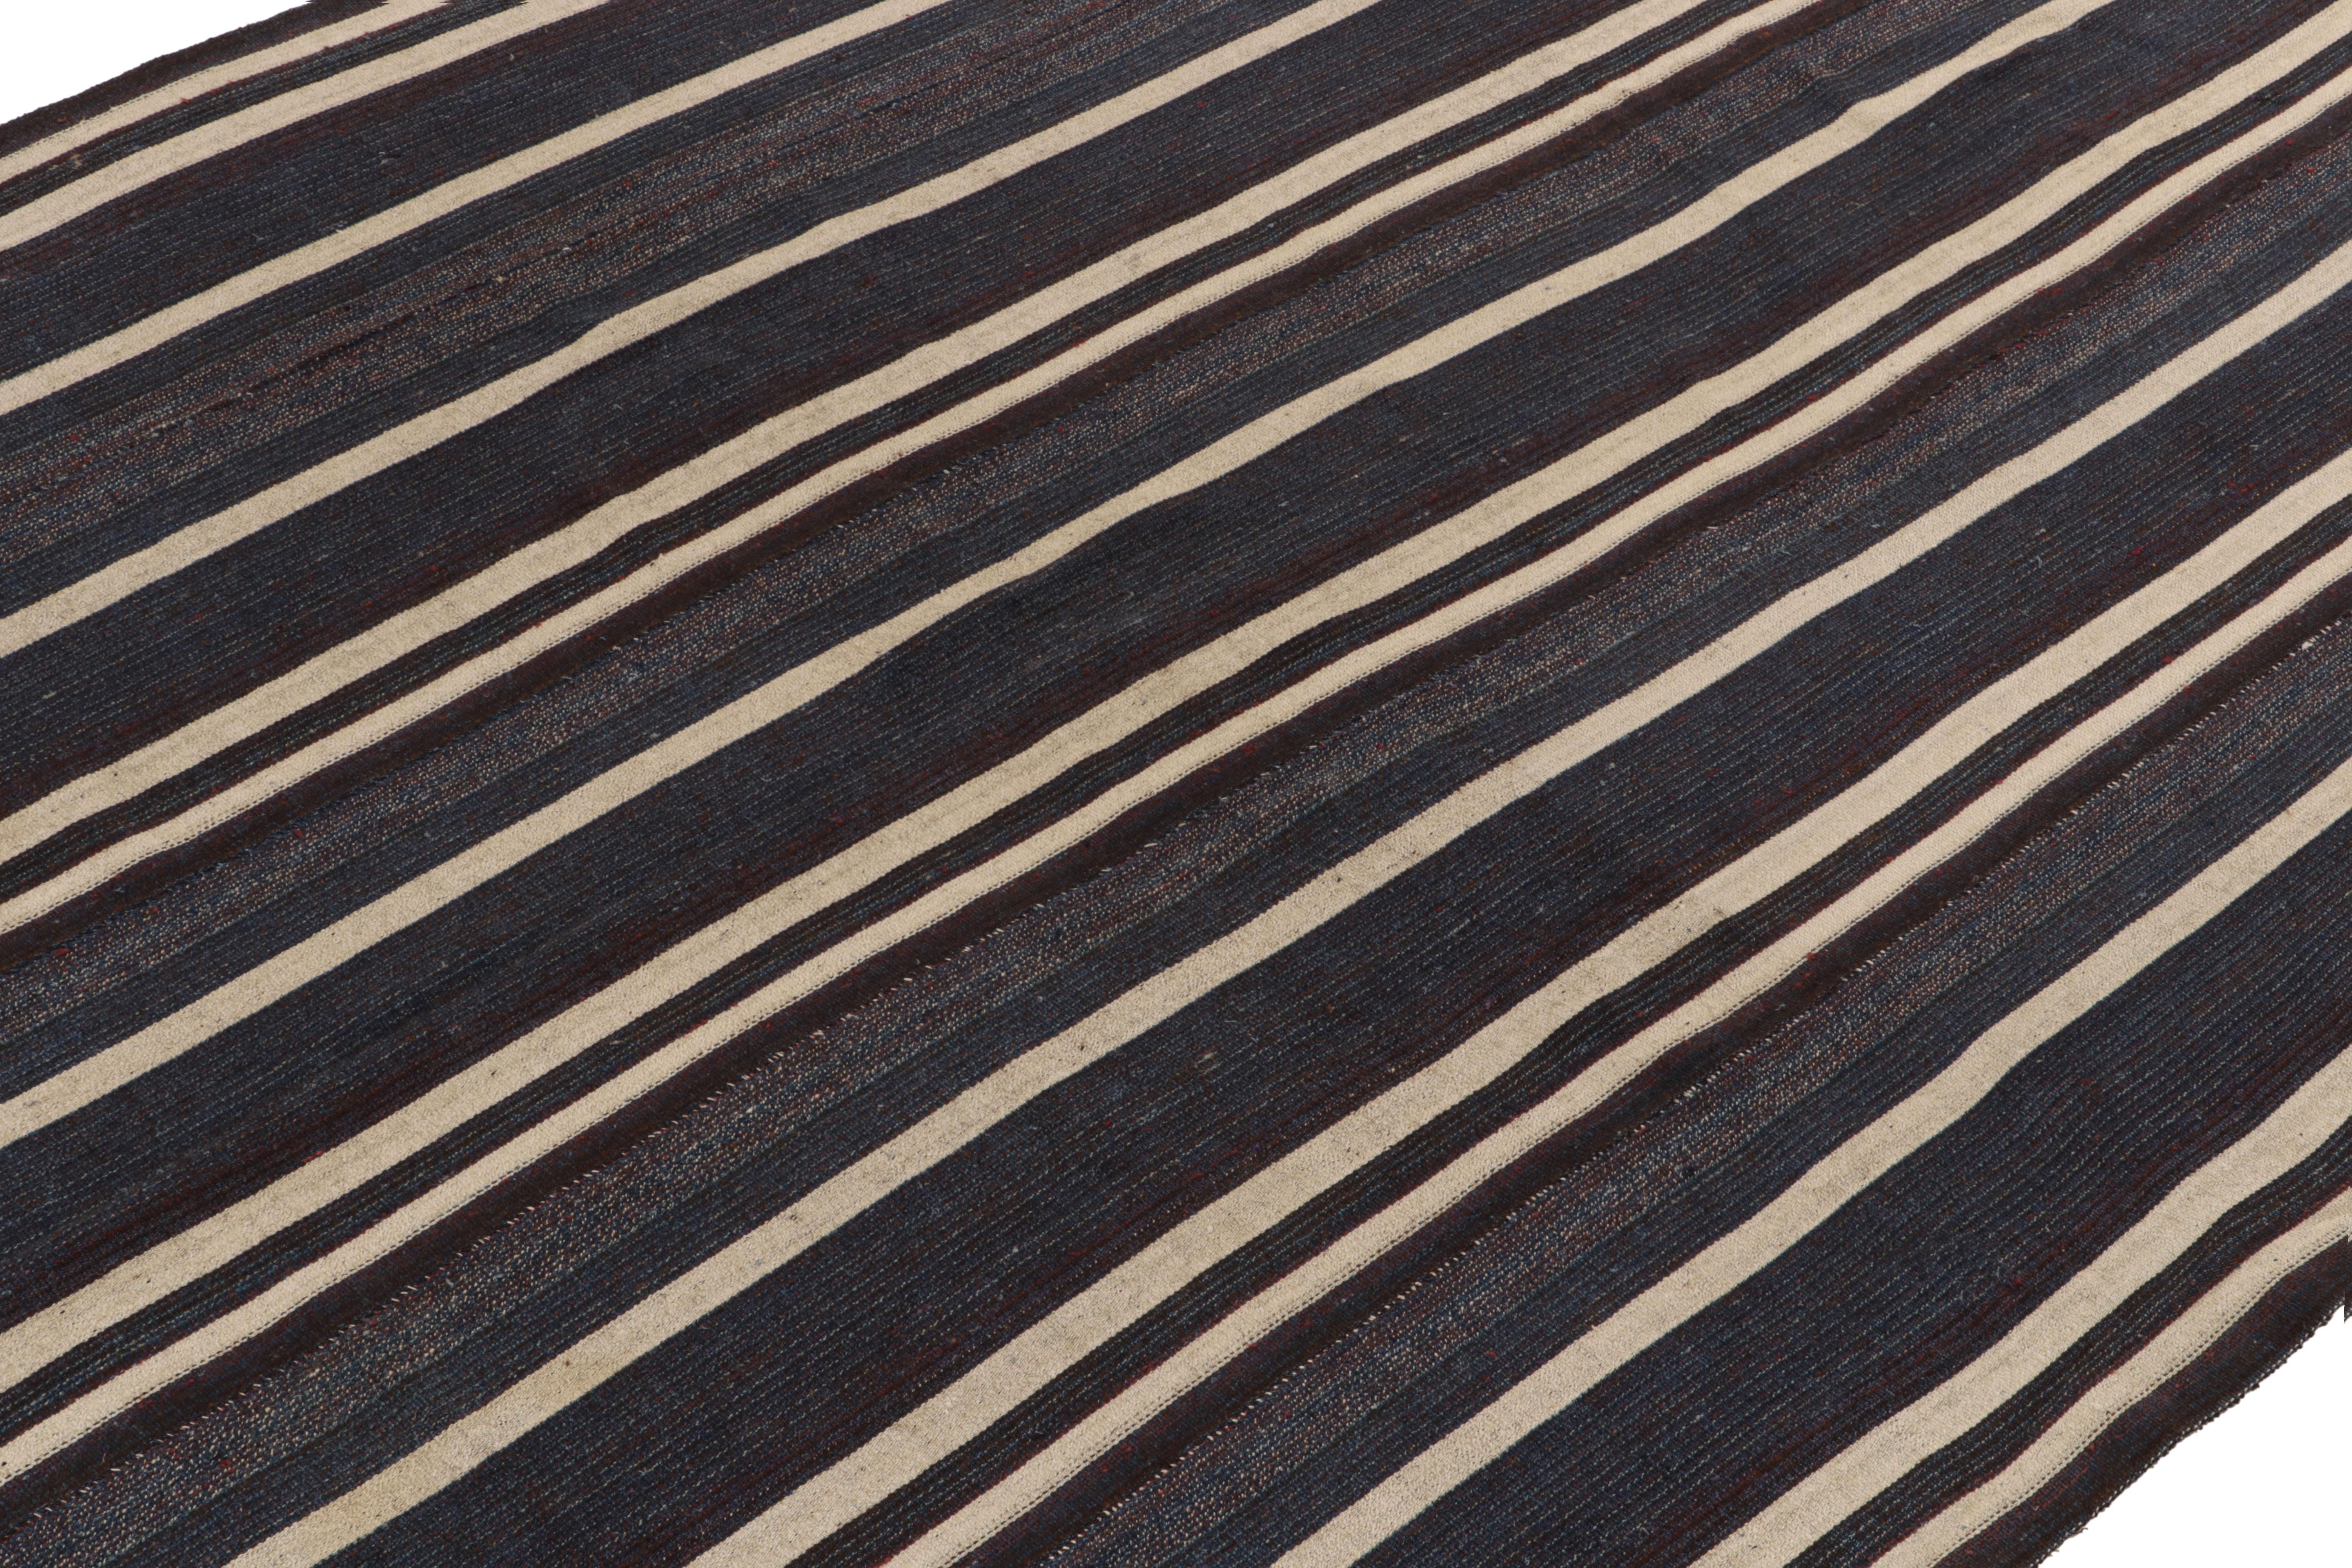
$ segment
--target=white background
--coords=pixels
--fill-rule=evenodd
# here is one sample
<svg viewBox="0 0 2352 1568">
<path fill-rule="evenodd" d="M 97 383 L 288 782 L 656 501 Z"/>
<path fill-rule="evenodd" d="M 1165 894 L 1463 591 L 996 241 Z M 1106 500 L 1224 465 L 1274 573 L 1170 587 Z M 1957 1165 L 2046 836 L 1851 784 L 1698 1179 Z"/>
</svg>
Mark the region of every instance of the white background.
<svg viewBox="0 0 2352 1568">
<path fill-rule="evenodd" d="M 2339 1321 L 2322 1330 L 2305 1349 L 2240 1405 L 2184 1442 L 2051 1560 L 2053 1568 L 2352 1568 L 2352 1327 Z M 0 0 L 0 122 L 68 96 L 151 59 L 291 7 L 278 0 Z"/>
</svg>

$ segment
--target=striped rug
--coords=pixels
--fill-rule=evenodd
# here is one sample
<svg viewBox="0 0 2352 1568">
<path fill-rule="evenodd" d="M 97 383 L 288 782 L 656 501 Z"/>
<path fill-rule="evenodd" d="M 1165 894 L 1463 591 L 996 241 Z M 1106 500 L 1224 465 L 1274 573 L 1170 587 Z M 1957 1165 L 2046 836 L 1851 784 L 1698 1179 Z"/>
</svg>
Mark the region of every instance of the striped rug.
<svg viewBox="0 0 2352 1568">
<path fill-rule="evenodd" d="M 0 1565 L 479 1565 L 1801 1568 L 2029 1564 L 2317 1329 L 2352 1289 L 2352 0 L 322 0 L 0 129 Z"/>
</svg>

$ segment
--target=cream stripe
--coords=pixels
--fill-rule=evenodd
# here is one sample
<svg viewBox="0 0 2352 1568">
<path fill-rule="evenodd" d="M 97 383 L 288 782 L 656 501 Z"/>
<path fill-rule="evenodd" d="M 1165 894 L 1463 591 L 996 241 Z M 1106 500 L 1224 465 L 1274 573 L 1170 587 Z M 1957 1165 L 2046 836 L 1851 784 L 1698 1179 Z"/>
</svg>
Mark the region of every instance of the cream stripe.
<svg viewBox="0 0 2352 1568">
<path fill-rule="evenodd" d="M 847 421 L 982 359 L 1140 277 L 1271 216 L 1339 177 L 1567 71 L 1664 22 L 1698 0 L 1654 0 L 1339 145 L 1201 216 L 1163 231 L 1003 311 L 773 419 L 410 610 L 402 613 L 208 716 L 0 820 L 0 860 L 173 775 L 596 553 L 633 529 Z M 948 435 L 971 426 L 1238 288 L 1288 267 L 1387 213 L 1490 165 L 1557 134 L 1651 82 L 1646 70 L 1555 112 L 1520 132 L 1485 145 L 1364 201 L 1272 251 L 1204 280 L 1018 377 L 835 465 L 736 521 L 664 555 L 604 592 L 457 668 L 421 691 L 362 719 L 136 841 L 145 847 L 106 854 L 110 868 L 191 836 L 395 730 L 768 529 L 825 495 Z M 1660 64 L 1681 69 L 1753 26 L 1767 26 L 1811 0 L 1778 0 L 1673 52 Z"/>
<path fill-rule="evenodd" d="M 1725 919 L 1780 887 L 1886 815 L 2010 724 L 2070 686 L 2352 491 L 2352 454 L 2347 454 L 2191 559 L 1974 699 L 1860 786 L 1562 974 L 1428 1071 L 1309 1142 L 1163 1237 L 763 1517 L 713 1563 L 783 1563 L 919 1475 L 1225 1257 L 1517 1063 L 1573 1016 Z M 1158 1412 L 1527 1152 L 1602 1102 L 1675 1046 L 1759 997 L 1796 965 L 2230 655 L 2352 571 L 2349 542 L 2050 746 L 1888 865 L 1685 1005 L 1633 1037 L 1535 1108 L 1217 1323 L 892 1560 L 894 1568 L 932 1568 L 956 1562 L 1115 1447 Z"/>
<path fill-rule="evenodd" d="M 779 889 L 428 1094 L 352 1142 L 0 1335 L 0 1373 L 12 1384 L 74 1343 L 241 1252 L 251 1241 L 313 1211 L 700 978 L 835 896 L 851 863 L 828 865 Z M 1528 591 L 1540 563 L 1432 618 L 1349 657 L 1275 700 L 1225 723 L 1063 821 L 811 961 L 701 1030 L 689 1035 L 261 1298 L 59 1414 L 60 1422 L 96 1421 L 190 1356 L 204 1360 L 426 1225 L 578 1131 L 782 1005 L 1078 840 L 1135 803 L 1388 660 Z M 1989 509 L 2035 478 L 2030 454 L 1965 491 L 1905 536 L 1920 551 L 1937 542 L 1954 509 Z M 2087 418 L 2075 433 L 2088 445 L 2147 413 L 2176 390 L 2162 373 Z M 0 1451 L 0 1476 L 16 1458 L 35 1462 L 50 1438 L 27 1435 L 24 1446 Z M 2256 311 L 2234 324 L 2242 332 L 2265 334 L 2277 325 Z M 2306 498 L 2338 473 L 2332 468 L 2288 493 Z M 2169 368 L 2186 377 L 2203 363 L 2194 350 Z M 1884 555 L 1868 567 L 1882 574 L 1901 562 Z M 1621 716 L 1627 727 L 1646 721 L 1636 707 Z M 2284 499 L 2268 517 L 2286 516 Z"/>
<path fill-rule="evenodd" d="M 1345 1568 L 1556 1415 L 1605 1377 L 1759 1272 L 1903 1160 L 1978 1105 L 2012 1068 L 2198 931 L 2352 809 L 2352 762 L 2347 763 L 2172 895 L 1981 1036 L 1928 1084 L 1814 1166 L 1787 1190 L 1377 1486 L 1281 1558 L 1277 1568 Z M 2309 1080 L 2247 1137 L 2179 1185 L 2117 1246 L 2126 1251 L 2154 1237 L 2178 1252 L 2207 1224 L 2310 1154 L 2352 1113 L 2352 1051 L 2346 1051 Z M 2091 1290 L 2122 1272 L 2112 1255 L 2093 1267 Z"/>
<path fill-rule="evenodd" d="M 1903 542 L 1927 547 L 1925 519 L 1644 687 L 1507 763 L 1322 875 L 1230 934 L 1208 944 L 997 1072 L 832 1178 L 792 1206 L 557 1357 L 353 1491 L 257 1548 L 254 1562 L 310 1563 L 439 1489 L 964 1144 L 1029 1100 L 1329 919 L 1607 743 L 1899 565 Z M 788 977 L 675 1044 L 670 1051 L 704 1050 L 779 1005 Z M 1433 1096 L 1479 1070 L 1460 1050 L 1411 1081 Z M 1317 1141 L 1334 1154 L 1353 1147 L 1369 1129 L 1354 1118 Z M 640 1086 L 607 1085 L 533 1131 L 538 1136 L 607 1091 L 634 1096 L 655 1079 Z M 1934 517 L 1948 535 L 1961 525 L 1940 514 L 1958 510 L 1948 502 Z M 2352 269 L 2352 247 L 2334 259 Z M 1700 897 L 1711 896 L 1721 877 L 1704 886 Z M 1392 1095 L 1374 1104 L 1398 1111 Z"/>
<path fill-rule="evenodd" d="M 866 8 L 628 104 L 552 138 L 498 160 L 207 289 L 77 350 L 0 383 L 0 416 L 137 356 L 205 321 L 365 253 L 402 235 L 643 129 L 836 47 L 934 9 L 947 0 L 884 0 Z M 408 0 L 414 10 L 446 0 Z"/>
<path fill-rule="evenodd" d="M 392 0 L 357 16 L 178 79 L 131 100 L 78 121 L 14 153 L 0 155 L 0 183 L 23 173 L 188 100 L 263 74 L 375 32 L 395 26 L 446 4 L 447 0 Z"/>
<path fill-rule="evenodd" d="M 601 594 L 157 826 L 121 840 L 0 907 L 0 931 L 38 916 L 161 850 L 193 838 L 343 756 L 375 742 L 484 680 L 540 653 L 688 569 L 735 545 L 843 483 L 960 426 L 974 423 L 1094 359 L 1235 285 L 1230 272 L 911 432 L 853 458 Z M 2222 107 L 2222 93 L 2246 89 L 2241 75 L 2225 79 L 2134 126 L 1960 235 L 1952 237 L 1732 372 L 1703 384 L 1619 434 L 1548 470 L 1546 483 L 1596 457 L 1614 472 L 1929 287 L 1973 255 L 2019 234 L 2139 149 Z M 96 811 L 116 804 L 463 619 L 471 608 L 406 628 L 399 616 L 360 641 L 383 644 L 362 654 L 354 642 L 323 658 L 336 668 L 322 677 L 308 667 L 110 768 L 68 785 L 0 824 L 0 858 L 17 852 Z M 898 642 L 908 639 L 978 595 L 1045 565 L 1175 488 L 1204 483 L 1295 434 L 1279 409 L 1223 448 L 1096 510 L 893 623 Z M 2143 196 L 2095 233 L 2118 236 L 2141 216 L 2298 125 L 2346 93 L 2341 79 Z M 1326 225 L 1238 271 L 1269 270 L 1337 237 Z M 643 508 L 580 544 L 581 558 L 656 512 Z M 2023 296 L 2013 283 L 1967 308 L 1969 322 Z M 1898 354 L 1916 356 L 1953 338 L 1950 318 Z M 1840 411 L 1884 383 L 1872 372 L 1838 395 Z M 1818 406 L 1781 426 L 1783 435 L 1827 422 Z M 811 431 L 750 455 L 761 461 Z M 1358 227 L 1360 208 L 1336 221 Z M 1588 112 L 1590 99 L 1559 112 Z M 519 555 L 486 576 L 522 563 Z M 2084 253 L 2081 241 L 2056 260 Z M 2054 276 L 2047 263 L 2032 278 Z"/>
<path fill-rule="evenodd" d="M 504 413 L 566 377 L 760 282 L 879 230 L 925 216 L 1087 142 L 1344 18 L 1370 8 L 1377 0 L 1321 0 L 1047 129 L 883 200 L 821 223 L 784 244 L 748 257 L 601 321 L 568 346 L 389 429 L 0 619 L 0 656 L 20 649 L 278 521 Z"/>
<path fill-rule="evenodd" d="M 2033 1497 L 2122 1416 L 2195 1362 L 2285 1279 L 2330 1247 L 2352 1242 L 2352 1194 L 2347 1194 L 2254 1255 L 2089 1392 L 2002 1471 L 1960 1499 L 1878 1560 L 1882 1568 L 1930 1568 L 1997 1520 Z"/>
<path fill-rule="evenodd" d="M 0 216 L 0 251 L 17 247 L 142 186 L 278 131 L 441 68 L 604 4 L 606 0 L 524 0 L 523 4 L 309 85 L 297 88 L 99 167 L 86 176 Z"/>
</svg>

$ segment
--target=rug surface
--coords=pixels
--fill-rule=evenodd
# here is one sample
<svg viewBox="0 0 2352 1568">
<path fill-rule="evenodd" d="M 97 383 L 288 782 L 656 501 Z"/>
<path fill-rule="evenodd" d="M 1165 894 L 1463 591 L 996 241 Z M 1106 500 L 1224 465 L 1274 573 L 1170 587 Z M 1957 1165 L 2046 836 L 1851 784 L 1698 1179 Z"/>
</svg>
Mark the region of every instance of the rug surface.
<svg viewBox="0 0 2352 1568">
<path fill-rule="evenodd" d="M 1764 1568 L 2029 1564 L 2325 1321 L 2352 1285 L 2352 0 L 327 0 L 0 130 L 0 1564 L 548 1564 Z"/>
</svg>

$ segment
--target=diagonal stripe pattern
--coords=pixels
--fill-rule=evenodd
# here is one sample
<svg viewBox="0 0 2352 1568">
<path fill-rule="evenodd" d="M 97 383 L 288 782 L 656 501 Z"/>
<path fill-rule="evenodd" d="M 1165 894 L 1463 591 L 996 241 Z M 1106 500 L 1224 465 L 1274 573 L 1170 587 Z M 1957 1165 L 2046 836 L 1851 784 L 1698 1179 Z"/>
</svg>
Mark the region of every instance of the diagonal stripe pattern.
<svg viewBox="0 0 2352 1568">
<path fill-rule="evenodd" d="M 1339 1564 L 2032 1562 L 2201 1415 L 2232 1399 L 2352 1289 L 2352 0 L 1460 0 L 1116 1 L 382 0 L 298 15 L 0 132 L 0 1563 Z"/>
</svg>

